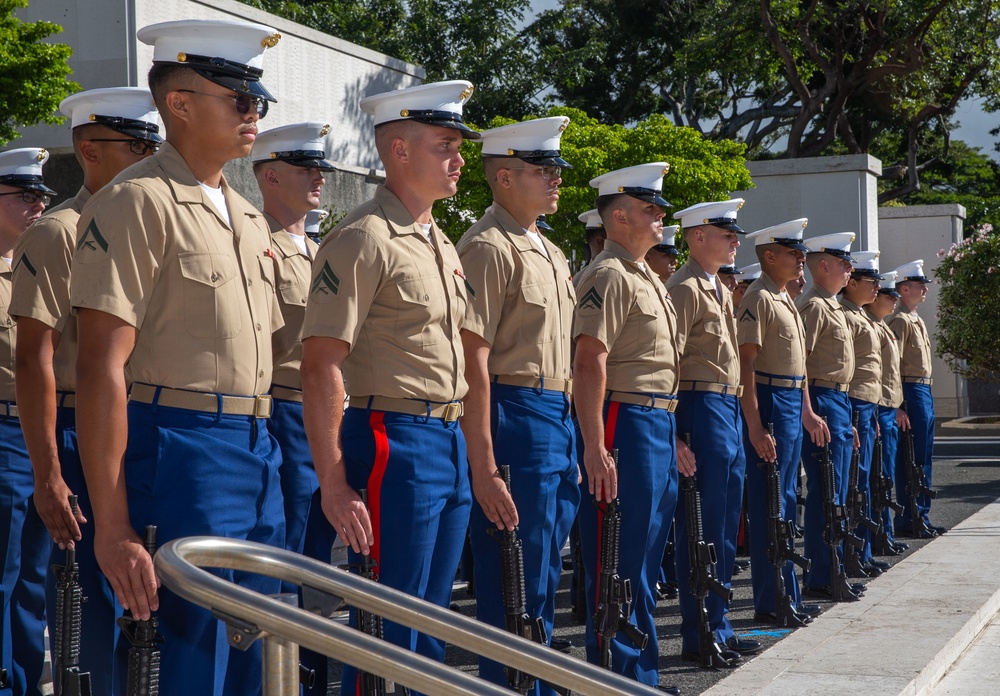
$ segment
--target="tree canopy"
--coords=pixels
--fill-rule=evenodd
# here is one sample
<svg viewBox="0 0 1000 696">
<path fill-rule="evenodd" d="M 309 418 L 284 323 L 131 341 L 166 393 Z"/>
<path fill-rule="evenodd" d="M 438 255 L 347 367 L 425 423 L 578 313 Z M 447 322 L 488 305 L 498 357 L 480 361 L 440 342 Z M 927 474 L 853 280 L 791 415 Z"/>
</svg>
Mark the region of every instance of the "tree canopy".
<svg viewBox="0 0 1000 696">
<path fill-rule="evenodd" d="M 709 142 L 690 128 L 676 127 L 664 116 L 656 114 L 630 128 L 615 124 L 604 124 L 576 109 L 556 106 L 544 116 L 565 115 L 572 120 L 561 139 L 561 155 L 575 167 L 563 171 L 558 212 L 546 219 L 554 229 L 547 236 L 571 255 L 573 250 L 579 251 L 584 238 L 584 228 L 577 216 L 595 207 L 596 190 L 589 185 L 590 180 L 610 170 L 649 162 L 666 161 L 671 167 L 663 182 L 663 194 L 676 211 L 702 201 L 726 198 L 731 191 L 752 188 L 752 182 L 745 164 L 745 145 L 731 141 Z M 485 211 L 492 199 L 485 177 L 479 144 L 467 140 L 461 150 L 465 160 L 458 195 L 437 203 L 435 218 L 451 239 L 457 240 Z M 516 122 L 510 118 L 497 117 L 485 126 L 491 128 Z"/>
<path fill-rule="evenodd" d="M 28 6 L 28 0 L 0 0 L 0 146 L 19 137 L 18 128 L 39 123 L 57 124 L 63 121 L 56 111 L 61 100 L 81 87 L 66 78 L 72 72 L 67 62 L 71 52 L 70 47 L 63 44 L 43 42 L 46 38 L 62 31 L 62 27 L 50 22 L 23 22 L 14 16 L 14 10 Z"/>
<path fill-rule="evenodd" d="M 966 377 L 997 381 L 1000 377 L 997 367 L 1000 363 L 1000 314 L 996 310 L 996 298 L 1000 293 L 1000 237 L 990 225 L 983 225 L 973 234 L 960 243 L 941 251 L 942 260 L 935 272 L 941 287 L 936 345 L 937 351 L 956 372 Z"/>
</svg>

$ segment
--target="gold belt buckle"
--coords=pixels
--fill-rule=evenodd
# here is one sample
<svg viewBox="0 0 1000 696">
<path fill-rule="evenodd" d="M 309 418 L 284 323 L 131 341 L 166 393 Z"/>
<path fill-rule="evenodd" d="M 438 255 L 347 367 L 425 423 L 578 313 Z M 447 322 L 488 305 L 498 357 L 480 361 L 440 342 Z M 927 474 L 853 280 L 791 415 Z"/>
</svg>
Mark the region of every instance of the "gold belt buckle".
<svg viewBox="0 0 1000 696">
<path fill-rule="evenodd" d="M 447 404 L 444 411 L 443 420 L 447 422 L 452 422 L 458 420 L 463 413 L 463 406 L 462 402 L 453 402 Z"/>
<path fill-rule="evenodd" d="M 272 397 L 269 395 L 259 395 L 254 397 L 254 418 L 269 418 L 272 410 Z"/>
<path fill-rule="evenodd" d="M 570 378 L 565 380 L 564 394 L 571 395 L 573 391 L 573 380 L 574 379 Z"/>
</svg>

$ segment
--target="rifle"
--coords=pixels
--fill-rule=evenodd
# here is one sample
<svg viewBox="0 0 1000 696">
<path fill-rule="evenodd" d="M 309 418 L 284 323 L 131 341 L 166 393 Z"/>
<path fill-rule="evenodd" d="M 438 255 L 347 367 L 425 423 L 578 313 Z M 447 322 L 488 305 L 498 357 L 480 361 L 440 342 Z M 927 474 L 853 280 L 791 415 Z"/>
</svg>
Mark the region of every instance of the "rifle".
<svg viewBox="0 0 1000 696">
<path fill-rule="evenodd" d="M 852 454 L 849 468 L 845 511 L 846 527 L 852 534 L 855 529 L 862 527 L 876 537 L 882 533 L 881 525 L 868 517 L 868 501 L 865 492 L 859 489 L 860 477 L 860 446 L 852 447 Z M 847 573 L 851 577 L 868 577 L 864 570 L 861 557 L 864 544 L 862 539 L 861 547 L 850 544 L 846 545 L 844 563 Z M 852 424 L 855 431 L 858 430 L 860 411 L 852 410 Z"/>
<path fill-rule="evenodd" d="M 685 515 L 688 537 L 688 548 L 690 567 L 689 585 L 696 602 L 698 616 L 699 650 L 702 665 L 706 667 L 726 667 L 733 666 L 733 662 L 723 657 L 721 646 L 716 642 L 709 621 L 706 605 L 706 599 L 709 593 L 713 592 L 725 601 L 731 601 L 734 593 L 717 579 L 715 572 L 717 558 L 714 543 L 704 541 L 704 535 L 700 495 L 695 476 L 682 476 L 680 480 L 680 488 L 684 495 Z M 690 446 L 690 435 L 685 433 L 684 440 Z"/>
<path fill-rule="evenodd" d="M 624 632 L 628 639 L 641 650 L 647 646 L 648 636 L 630 621 L 632 610 L 631 579 L 619 577 L 618 570 L 621 519 L 618 498 L 604 505 L 594 500 L 603 514 L 599 542 L 598 602 L 593 622 L 597 635 L 600 654 L 599 664 L 602 668 L 611 669 L 611 643 L 618 631 Z M 610 453 L 617 467 L 618 453 L 616 448 Z"/>
<path fill-rule="evenodd" d="M 486 531 L 500 546 L 502 596 L 505 616 L 505 627 L 507 631 L 546 646 L 548 641 L 544 622 L 541 617 L 533 618 L 526 612 L 526 600 L 522 543 L 518 536 L 518 530 L 501 530 L 491 527 Z M 536 678 L 507 665 L 505 669 L 509 687 L 524 694 L 534 688 Z M 510 467 L 502 464 L 498 469 L 508 491 L 511 491 Z"/>
<path fill-rule="evenodd" d="M 853 591 L 841 564 L 839 550 L 842 541 L 845 546 L 863 547 L 863 541 L 854 535 L 848 527 L 843 506 L 838 504 L 836 499 L 835 478 L 829 443 L 821 450 L 813 454 L 819 461 L 820 474 L 823 502 L 824 526 L 823 539 L 828 545 L 830 556 L 830 580 L 831 596 L 834 601 L 856 601 L 861 597 Z"/>
<path fill-rule="evenodd" d="M 768 561 L 774 565 L 777 622 L 779 626 L 792 627 L 802 626 L 811 621 L 810 617 L 802 617 L 794 609 L 791 598 L 787 592 L 784 581 L 783 570 L 787 562 L 791 561 L 805 572 L 809 570 L 812 562 L 794 551 L 794 533 L 791 522 L 782 516 L 782 496 L 778 460 L 770 462 L 763 462 L 765 470 L 766 495 L 768 510 L 768 534 L 769 538 Z M 769 434 L 774 437 L 773 422 L 767 426 Z"/>
<path fill-rule="evenodd" d="M 128 657 L 127 696 L 158 696 L 159 690 L 160 658 L 159 644 L 163 642 L 163 637 L 157 633 L 158 618 L 152 615 L 148 620 L 139 620 L 131 616 L 122 616 L 116 620 L 123 634 L 131 644 Z M 147 525 L 145 529 L 144 547 L 151 557 L 155 554 L 157 526 Z"/>
<path fill-rule="evenodd" d="M 875 518 L 881 522 L 885 518 L 887 510 L 891 510 L 897 514 L 902 514 L 904 508 L 892 499 L 892 482 L 890 478 L 884 475 L 882 462 L 883 456 L 883 443 L 880 431 L 876 438 L 873 450 L 872 464 L 870 474 L 870 484 L 872 507 Z M 873 552 L 879 555 L 886 555 L 892 553 L 887 526 L 883 524 L 880 531 L 872 540 Z"/>
<path fill-rule="evenodd" d="M 907 493 L 910 499 L 910 515 L 912 528 L 915 536 L 924 525 L 917 503 L 918 495 L 922 494 L 931 500 L 936 499 L 936 492 L 930 489 L 926 484 L 922 465 L 915 460 L 914 436 L 912 426 L 902 433 L 904 464 L 906 468 Z M 904 401 L 899 408 L 907 414 L 907 405 Z"/>
<path fill-rule="evenodd" d="M 395 683 L 377 675 L 358 670 L 358 682 L 360 686 L 359 696 L 380 696 L 396 693 Z M 379 639 L 383 639 L 383 622 L 382 617 L 359 608 L 356 611 L 357 628 L 368 635 Z M 347 569 L 356 569 L 361 577 L 377 582 L 378 578 L 377 563 L 370 555 L 362 555 L 360 563 L 340 567 Z M 364 506 L 368 508 L 367 489 L 362 489 L 358 491 Z"/>
<path fill-rule="evenodd" d="M 79 582 L 79 567 L 75 559 L 75 547 L 71 547 L 66 550 L 65 565 L 52 567 L 56 578 L 56 619 L 55 644 L 57 648 L 53 656 L 55 665 L 55 691 L 58 696 L 91 696 L 90 672 L 80 672 L 79 660 L 81 636 L 82 605 L 85 600 Z M 70 495 L 68 499 L 75 517 L 78 513 L 78 499 L 76 495 Z"/>
</svg>

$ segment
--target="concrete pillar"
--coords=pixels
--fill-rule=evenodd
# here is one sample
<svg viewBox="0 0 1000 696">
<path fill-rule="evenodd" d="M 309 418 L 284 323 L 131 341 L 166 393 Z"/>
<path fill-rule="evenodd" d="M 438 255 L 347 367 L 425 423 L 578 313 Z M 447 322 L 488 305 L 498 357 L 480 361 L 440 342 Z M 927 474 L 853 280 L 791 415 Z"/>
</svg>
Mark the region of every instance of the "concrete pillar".
<svg viewBox="0 0 1000 696">
<path fill-rule="evenodd" d="M 963 239 L 963 224 L 966 214 L 964 207 L 957 204 L 919 206 L 883 207 L 878 209 L 880 237 L 878 247 L 881 251 L 879 266 L 881 270 L 891 270 L 911 260 L 923 259 L 925 275 L 932 278 L 940 260 L 938 252 Z M 933 367 L 933 391 L 936 415 L 939 419 L 968 416 L 969 406 L 966 380 L 951 371 L 944 360 L 935 355 Z M 933 344 L 937 326 L 939 288 L 936 282 L 928 286 L 928 297 L 918 310 L 927 325 Z"/>
<path fill-rule="evenodd" d="M 852 249 L 859 250 L 878 248 L 877 177 L 881 175 L 881 161 L 869 155 L 848 155 L 831 157 L 790 159 L 749 162 L 748 167 L 755 185 L 755 189 L 733 192 L 733 196 L 747 199 L 739 214 L 739 224 L 749 232 L 800 217 L 809 217 L 809 225 L 805 232 L 806 237 L 849 230 L 858 234 Z M 737 252 L 737 265 L 741 266 L 757 262 L 752 245 L 743 245 Z"/>
</svg>

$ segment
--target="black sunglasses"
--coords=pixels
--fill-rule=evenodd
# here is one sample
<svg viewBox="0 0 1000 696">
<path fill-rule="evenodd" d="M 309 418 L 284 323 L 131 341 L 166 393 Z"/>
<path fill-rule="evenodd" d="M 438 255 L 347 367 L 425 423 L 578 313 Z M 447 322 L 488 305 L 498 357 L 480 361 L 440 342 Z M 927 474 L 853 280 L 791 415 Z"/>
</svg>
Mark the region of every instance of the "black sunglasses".
<svg viewBox="0 0 1000 696">
<path fill-rule="evenodd" d="M 122 138 L 91 138 L 90 142 L 127 142 L 132 153 L 141 156 L 145 155 L 148 151 L 157 152 L 161 145 L 146 142 L 138 139 Z"/>
<path fill-rule="evenodd" d="M 261 97 L 253 97 L 241 93 L 233 95 L 219 95 L 186 89 L 179 89 L 178 92 L 182 92 L 191 93 L 223 99 L 230 99 L 234 100 L 236 112 L 241 115 L 248 114 L 252 106 L 260 119 L 264 118 L 268 111 L 269 105 L 267 101 Z"/>
</svg>

